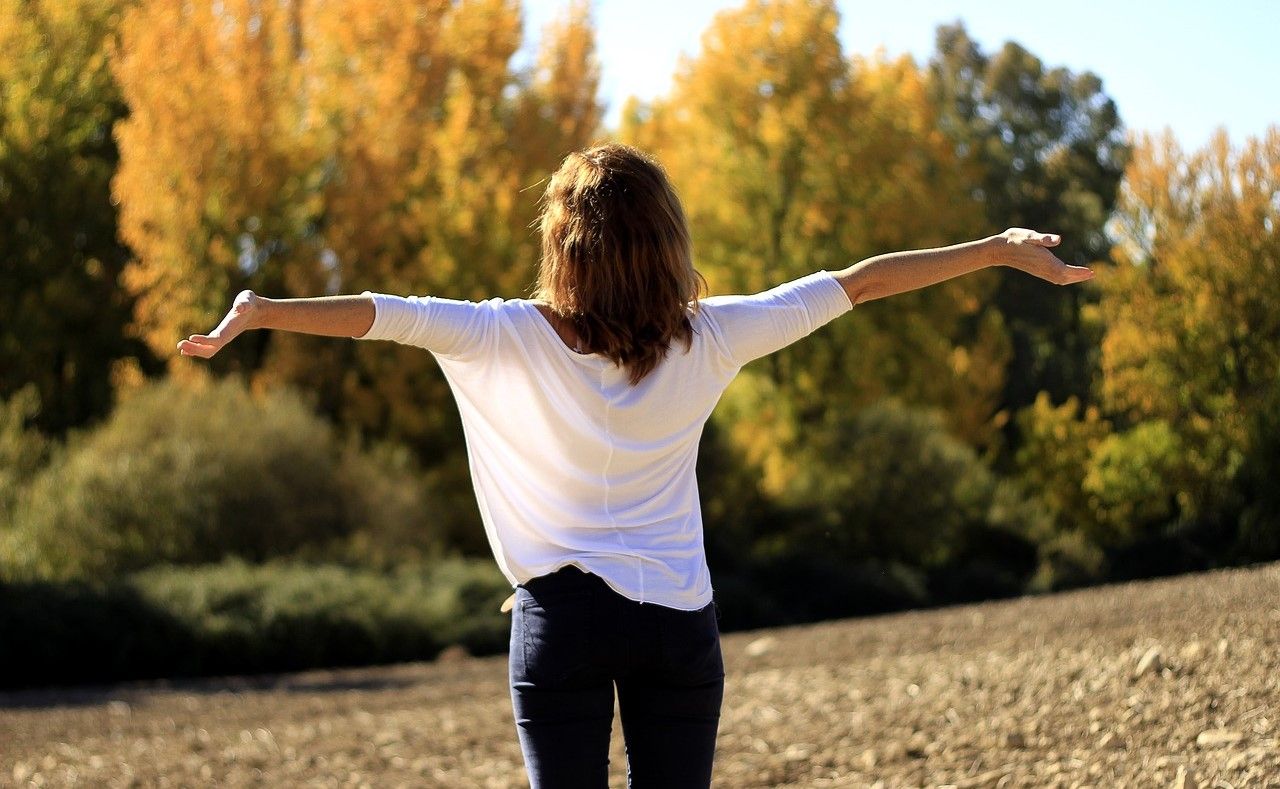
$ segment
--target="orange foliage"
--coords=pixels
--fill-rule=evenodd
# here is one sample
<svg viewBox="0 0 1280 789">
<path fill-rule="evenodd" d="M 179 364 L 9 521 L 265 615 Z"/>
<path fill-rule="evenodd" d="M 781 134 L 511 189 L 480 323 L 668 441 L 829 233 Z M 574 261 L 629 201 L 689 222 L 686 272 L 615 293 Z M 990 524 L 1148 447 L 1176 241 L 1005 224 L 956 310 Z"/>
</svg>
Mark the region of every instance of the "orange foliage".
<svg viewBox="0 0 1280 789">
<path fill-rule="evenodd" d="M 139 298 L 135 321 L 151 347 L 168 356 L 176 338 L 211 325 L 234 292 L 247 286 L 274 297 L 369 290 L 469 298 L 520 294 L 532 280 L 538 244 L 528 228 L 536 213 L 536 184 L 566 153 L 590 142 L 600 118 L 592 26 L 584 4 L 575 5 L 544 37 L 537 70 L 528 78 L 511 67 L 522 36 L 519 4 L 513 0 L 382 0 L 258 3 L 247 0 L 200 0 L 186 4 L 145 0 L 129 14 L 114 69 L 132 113 L 118 129 L 122 160 L 115 184 L 123 235 L 136 253 L 125 282 Z M 419 443 L 452 426 L 440 410 L 448 394 L 428 359 L 392 348 L 314 342 L 311 338 L 274 335 L 233 352 L 231 361 L 266 382 L 287 381 L 316 390 L 322 405 L 348 423 Z"/>
</svg>

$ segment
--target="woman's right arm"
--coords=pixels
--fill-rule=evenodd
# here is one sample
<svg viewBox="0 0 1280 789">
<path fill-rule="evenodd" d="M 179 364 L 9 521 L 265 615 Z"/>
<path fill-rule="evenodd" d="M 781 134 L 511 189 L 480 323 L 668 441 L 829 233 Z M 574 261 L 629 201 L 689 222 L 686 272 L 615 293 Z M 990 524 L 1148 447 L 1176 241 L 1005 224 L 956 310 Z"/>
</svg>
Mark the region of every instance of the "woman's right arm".
<svg viewBox="0 0 1280 789">
<path fill-rule="evenodd" d="M 368 295 L 336 296 L 294 299 L 267 299 L 247 290 L 237 296 L 229 312 L 212 332 L 205 335 L 193 335 L 177 344 L 177 349 L 182 355 L 209 358 L 244 331 L 254 329 L 273 329 L 333 337 L 362 337 L 373 325 L 376 313 L 373 298 Z"/>
</svg>

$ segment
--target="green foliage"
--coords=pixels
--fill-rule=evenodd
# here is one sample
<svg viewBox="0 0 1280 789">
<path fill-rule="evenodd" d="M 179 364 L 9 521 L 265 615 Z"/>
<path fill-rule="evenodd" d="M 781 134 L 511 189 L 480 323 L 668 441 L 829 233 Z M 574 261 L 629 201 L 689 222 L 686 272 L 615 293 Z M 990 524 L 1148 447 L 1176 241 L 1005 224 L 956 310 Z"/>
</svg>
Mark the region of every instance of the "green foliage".
<svg viewBox="0 0 1280 789">
<path fill-rule="evenodd" d="M 1025 487 L 1044 503 L 1053 516 L 1051 534 L 1042 535 L 1047 540 L 1053 534 L 1071 534 L 1081 530 L 1089 539 L 1105 542 L 1107 538 L 1102 525 L 1097 523 L 1092 507 L 1082 485 L 1096 448 L 1112 428 L 1095 407 L 1081 408 L 1078 400 L 1070 398 L 1060 406 L 1054 406 L 1047 392 L 1042 392 L 1031 406 L 1022 410 L 1016 417 L 1022 441 L 1015 458 L 1019 478 Z"/>
<path fill-rule="evenodd" d="M 783 498 L 791 506 L 811 513 L 806 537 L 821 541 L 823 549 L 851 560 L 868 556 L 923 569 L 939 567 L 951 560 L 955 549 L 969 528 L 984 523 L 994 498 L 995 478 L 970 447 L 948 434 L 940 418 L 934 413 L 911 409 L 889 400 L 852 414 L 837 410 L 828 416 L 828 421 L 807 432 L 797 473 Z"/>
<path fill-rule="evenodd" d="M 7 400 L 0 401 L 0 541 L 6 527 L 11 523 L 12 509 L 20 492 L 28 481 L 47 462 L 52 443 L 31 425 L 40 410 L 38 390 L 34 385 L 27 385 Z"/>
<path fill-rule="evenodd" d="M 1041 547 L 1039 564 L 1035 574 L 1028 584 L 1028 592 L 1048 592 L 1088 585 L 1100 582 L 1105 577 L 1106 559 L 1104 552 L 1080 530 L 1060 531 Z"/>
<path fill-rule="evenodd" d="M 977 166 L 978 175 L 970 187 L 985 209 L 989 231 L 997 232 L 1009 226 L 1039 228 L 1061 234 L 1064 243 L 1057 253 L 1070 264 L 1083 265 L 1108 258 L 1111 244 L 1103 229 L 1114 204 L 1129 154 L 1115 102 L 1104 92 L 1102 80 L 1091 72 L 1075 73 L 1061 67 L 1051 68 L 1018 44 L 1009 41 L 996 54 L 983 53 L 960 23 L 939 27 L 935 55 L 929 66 L 929 92 L 940 114 L 938 126 L 952 141 L 959 155 Z M 1088 322 L 1085 306 L 1098 300 L 1092 287 L 1074 287 L 1066 292 L 1031 277 L 1002 276 L 993 300 L 1010 330 L 1014 348 L 1004 391 L 1004 406 L 1014 412 L 1030 404 L 1041 390 L 1060 402 L 1070 396 L 1088 399 L 1097 366 L 1096 352 L 1098 327 Z"/>
<path fill-rule="evenodd" d="M 1239 534 L 1231 559 L 1238 561 L 1264 561 L 1280 559 L 1280 487 L 1277 483 L 1280 478 L 1280 380 L 1278 380 L 1266 405 L 1258 409 L 1253 416 L 1250 433 L 1249 450 L 1232 484 L 1242 502 L 1239 518 Z"/>
<path fill-rule="evenodd" d="M 234 560 L 215 565 L 187 568 L 156 568 L 105 585 L 0 582 L 0 686 L 27 686 L 52 683 L 112 681 L 137 678 L 288 671 L 322 666 L 355 665 L 432 658 L 442 647 L 457 643 L 476 655 L 505 649 L 510 623 L 497 607 L 511 589 L 490 562 L 448 560 L 427 565 L 405 566 L 389 575 L 328 565 L 276 564 L 253 566 Z"/>
<path fill-rule="evenodd" d="M 162 562 L 191 563 L 213 561 L 227 555 L 256 560 L 302 552 L 323 556 L 341 556 L 346 551 L 367 559 L 434 549 L 427 509 L 408 466 L 361 455 L 339 443 L 329 425 L 314 415 L 298 398 L 282 391 L 256 399 L 233 379 L 191 388 L 170 381 L 144 388 L 125 400 L 102 426 L 78 438 L 35 479 L 15 510 L 14 550 L 4 570 L 11 577 L 102 579 Z"/>
<path fill-rule="evenodd" d="M 1050 525 L 1036 534 L 1041 546 L 1041 566 L 1032 587 L 1039 591 L 1082 585 L 1109 577 L 1135 578 L 1201 568 L 1203 559 L 1184 533 L 1191 474 L 1182 439 L 1168 424 L 1157 420 L 1138 424 L 1119 432 L 1092 407 L 1083 410 L 1073 397 L 1060 406 L 1053 406 L 1044 392 L 1018 418 L 1024 441 L 1016 456 L 1021 481 L 1051 513 Z"/>
<path fill-rule="evenodd" d="M 1138 424 L 1128 431 L 1108 435 L 1095 446 L 1081 488 L 1090 499 L 1097 521 L 1105 527 L 1109 542 L 1122 544 L 1131 541 L 1153 527 L 1176 520 L 1179 513 L 1178 499 L 1182 493 L 1179 483 L 1185 476 L 1184 451 L 1180 437 L 1166 422 L 1152 421 Z"/>
</svg>

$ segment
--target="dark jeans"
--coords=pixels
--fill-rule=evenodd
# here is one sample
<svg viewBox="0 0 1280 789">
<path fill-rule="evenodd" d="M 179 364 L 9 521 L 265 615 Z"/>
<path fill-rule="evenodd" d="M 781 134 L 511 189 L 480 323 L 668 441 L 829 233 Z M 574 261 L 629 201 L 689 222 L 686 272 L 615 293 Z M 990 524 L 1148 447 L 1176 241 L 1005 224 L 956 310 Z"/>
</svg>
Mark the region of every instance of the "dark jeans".
<svg viewBox="0 0 1280 789">
<path fill-rule="evenodd" d="M 533 789 L 607 788 L 615 685 L 627 754 L 629 786 L 639 789 L 677 789 L 709 786 L 723 689 L 724 674 L 714 603 L 698 611 L 682 611 L 658 605 L 636 603 L 614 592 L 598 577 L 569 567 L 519 586 L 513 616 L 509 666 L 515 717 L 522 750 Z"/>
</svg>

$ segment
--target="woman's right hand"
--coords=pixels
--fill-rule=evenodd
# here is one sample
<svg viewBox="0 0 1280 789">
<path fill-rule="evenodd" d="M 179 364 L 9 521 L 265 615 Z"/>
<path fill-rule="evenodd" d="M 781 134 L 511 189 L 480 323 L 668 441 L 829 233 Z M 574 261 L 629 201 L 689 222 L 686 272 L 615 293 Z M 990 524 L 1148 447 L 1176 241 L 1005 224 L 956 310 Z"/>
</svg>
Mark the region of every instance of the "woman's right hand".
<svg viewBox="0 0 1280 789">
<path fill-rule="evenodd" d="M 177 344 L 177 348 L 181 355 L 210 358 L 237 336 L 246 330 L 260 328 L 262 324 L 262 314 L 265 300 L 249 290 L 244 290 L 236 297 L 228 313 L 213 331 L 205 335 L 193 335 Z"/>
<path fill-rule="evenodd" d="M 1058 285 L 1067 285 L 1089 280 L 1095 275 L 1090 268 L 1066 264 L 1049 250 L 1060 243 L 1061 239 L 1058 235 L 1039 232 L 1023 228 L 1010 228 L 995 238 L 1003 243 L 998 248 L 996 263 L 1016 268 Z"/>
</svg>

